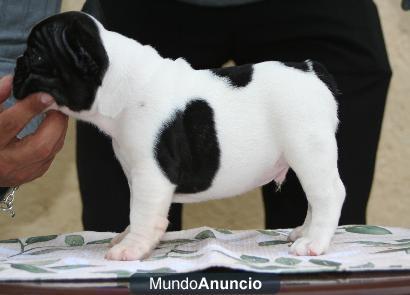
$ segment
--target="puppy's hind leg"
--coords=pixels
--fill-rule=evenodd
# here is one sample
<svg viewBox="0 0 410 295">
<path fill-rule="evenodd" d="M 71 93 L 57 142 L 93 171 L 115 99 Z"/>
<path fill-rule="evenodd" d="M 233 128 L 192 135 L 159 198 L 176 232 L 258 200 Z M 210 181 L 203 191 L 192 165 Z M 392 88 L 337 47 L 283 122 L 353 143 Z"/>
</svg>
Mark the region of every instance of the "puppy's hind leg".
<svg viewBox="0 0 410 295">
<path fill-rule="evenodd" d="M 331 240 L 337 227 L 341 210 L 345 196 L 345 190 L 339 175 L 337 165 L 337 147 L 335 137 L 333 133 L 319 133 L 313 131 L 289 145 L 287 150 L 285 156 L 293 170 L 295 171 L 301 183 L 306 195 L 311 209 L 308 213 L 304 225 L 294 233 L 296 240 L 291 247 L 291 253 L 298 255 L 322 255 L 328 248 Z M 297 237 L 299 231 L 300 237 Z"/>
<path fill-rule="evenodd" d="M 303 225 L 297 227 L 292 230 L 288 237 L 288 241 L 292 241 L 293 242 L 295 241 L 306 234 L 310 225 L 311 221 L 311 215 L 312 217 L 311 210 L 312 212 L 311 205 L 308 203 L 307 215 L 306 216 Z"/>
</svg>

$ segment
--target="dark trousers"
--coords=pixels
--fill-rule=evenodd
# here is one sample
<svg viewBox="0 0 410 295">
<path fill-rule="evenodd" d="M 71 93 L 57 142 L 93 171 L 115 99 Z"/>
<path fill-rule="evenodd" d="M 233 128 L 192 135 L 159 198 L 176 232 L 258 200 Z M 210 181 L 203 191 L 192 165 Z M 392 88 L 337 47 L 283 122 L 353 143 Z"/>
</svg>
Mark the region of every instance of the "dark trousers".
<svg viewBox="0 0 410 295">
<path fill-rule="evenodd" d="M 292 0 L 268 0 L 236 7 L 222 8 L 201 7 L 168 0 L 120 1 L 101 0 L 104 24 L 108 29 L 113 30 L 156 48 L 162 56 L 172 58 L 184 57 L 195 69 L 219 67 L 228 60 L 234 60 L 236 64 L 255 63 L 268 60 L 291 61 L 302 61 L 308 59 L 320 61 L 334 76 L 340 92 L 338 97 L 340 125 L 337 135 L 339 150 L 339 166 L 341 177 L 346 187 L 347 195 L 341 217 L 341 224 L 365 224 L 366 207 L 372 183 L 376 155 L 387 92 L 391 74 L 376 7 L 371 0 L 318 0 L 314 1 Z M 89 124 L 77 123 L 77 162 L 83 206 L 83 222 L 86 230 L 105 231 L 121 231 L 129 224 L 129 191 L 127 181 L 113 153 L 110 140 Z M 307 210 L 306 198 L 295 175 L 291 170 L 279 194 L 275 193 L 272 183 L 263 188 L 267 228 L 293 227 L 302 224 Z M 171 208 L 169 230 L 181 229 L 181 205 L 175 204 Z"/>
</svg>

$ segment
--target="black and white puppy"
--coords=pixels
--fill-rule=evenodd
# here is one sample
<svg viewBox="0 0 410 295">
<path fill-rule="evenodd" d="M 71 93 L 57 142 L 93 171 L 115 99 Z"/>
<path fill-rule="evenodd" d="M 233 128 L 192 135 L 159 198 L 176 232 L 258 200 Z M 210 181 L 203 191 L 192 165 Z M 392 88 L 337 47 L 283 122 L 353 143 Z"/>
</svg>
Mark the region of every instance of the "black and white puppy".
<svg viewBox="0 0 410 295">
<path fill-rule="evenodd" d="M 293 231 L 289 237 L 293 242 L 290 252 L 299 255 L 320 255 L 326 251 L 337 226 L 346 191 L 338 173 L 335 133 L 338 123 L 336 102 L 333 95 L 331 79 L 320 64 L 310 61 L 298 64 L 288 64 L 272 61 L 257 64 L 211 70 L 195 70 L 183 59 L 174 60 L 162 58 L 154 49 L 106 29 L 91 16 L 78 12 L 69 12 L 47 18 L 32 29 L 24 55 L 18 59 L 14 79 L 14 95 L 19 99 L 38 91 L 47 92 L 55 98 L 56 104 L 52 107 L 80 120 L 92 123 L 112 138 L 114 150 L 127 176 L 131 193 L 130 226 L 113 240 L 113 246 L 105 257 L 115 260 L 135 260 L 147 256 L 162 236 L 168 224 L 167 216 L 171 202 L 196 202 L 238 195 L 274 180 L 279 185 L 283 182 L 289 166 L 295 171 L 307 196 L 309 207 L 304 224 Z"/>
</svg>

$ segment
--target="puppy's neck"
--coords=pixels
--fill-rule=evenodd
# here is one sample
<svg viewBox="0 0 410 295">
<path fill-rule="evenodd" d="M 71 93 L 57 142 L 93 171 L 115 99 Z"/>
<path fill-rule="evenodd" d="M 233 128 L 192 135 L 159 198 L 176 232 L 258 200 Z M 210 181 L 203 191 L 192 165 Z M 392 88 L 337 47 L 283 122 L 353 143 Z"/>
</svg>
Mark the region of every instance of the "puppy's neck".
<svg viewBox="0 0 410 295">
<path fill-rule="evenodd" d="M 145 86 L 152 78 L 165 60 L 150 46 L 144 46 L 137 42 L 114 32 L 103 30 L 101 33 L 104 44 L 109 60 L 109 65 L 104 77 L 102 84 L 97 91 L 95 100 L 90 110 L 77 113 L 63 111 L 66 113 L 81 120 L 90 122 L 109 135 L 113 137 L 115 128 L 116 120 L 127 106 L 131 100 L 135 100 L 144 95 Z"/>
</svg>

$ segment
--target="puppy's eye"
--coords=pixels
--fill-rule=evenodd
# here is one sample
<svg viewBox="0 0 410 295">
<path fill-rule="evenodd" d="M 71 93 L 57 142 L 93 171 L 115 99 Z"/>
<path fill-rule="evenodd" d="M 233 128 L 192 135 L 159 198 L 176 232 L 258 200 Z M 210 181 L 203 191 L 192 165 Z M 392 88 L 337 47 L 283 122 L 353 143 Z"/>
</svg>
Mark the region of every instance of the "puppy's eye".
<svg viewBox="0 0 410 295">
<path fill-rule="evenodd" d="M 41 56 L 35 53 L 34 53 L 30 55 L 30 61 L 33 66 L 37 66 L 42 64 L 44 60 L 43 59 Z"/>
<path fill-rule="evenodd" d="M 37 50 L 33 48 L 29 48 L 24 54 L 28 60 L 30 65 L 31 71 L 38 74 L 49 77 L 58 77 L 59 73 L 58 69 L 45 57 L 42 56 Z"/>
<path fill-rule="evenodd" d="M 51 75 L 49 74 L 56 76 L 58 73 L 54 66 L 50 63 L 42 56 L 35 51 L 33 50 L 29 52 L 28 51 L 28 55 L 29 61 L 33 71 L 38 72 L 44 75 Z"/>
</svg>

